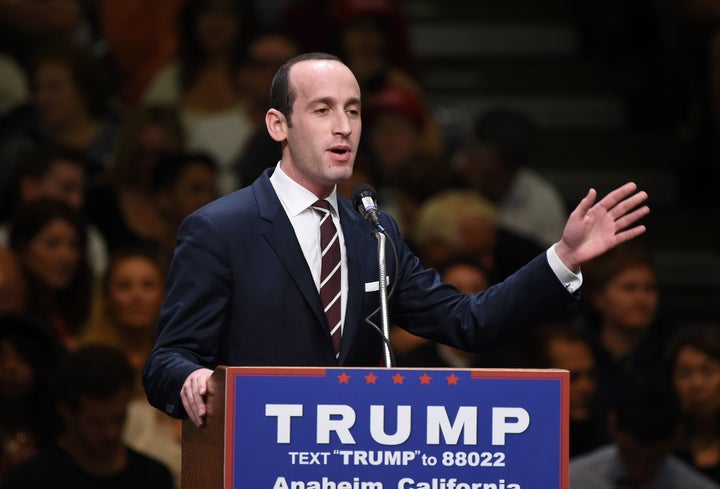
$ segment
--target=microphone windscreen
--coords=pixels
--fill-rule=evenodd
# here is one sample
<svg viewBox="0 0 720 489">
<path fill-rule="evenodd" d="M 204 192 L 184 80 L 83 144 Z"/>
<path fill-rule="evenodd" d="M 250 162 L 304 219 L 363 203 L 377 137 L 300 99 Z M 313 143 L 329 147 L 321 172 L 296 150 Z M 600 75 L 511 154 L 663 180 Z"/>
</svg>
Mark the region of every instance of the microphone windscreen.
<svg viewBox="0 0 720 489">
<path fill-rule="evenodd" d="M 376 203 L 378 199 L 378 195 L 375 189 L 370 185 L 366 183 L 360 183 L 355 186 L 352 191 L 352 203 L 355 208 L 363 207 L 362 204 L 362 199 L 366 197 L 371 197 Z"/>
</svg>

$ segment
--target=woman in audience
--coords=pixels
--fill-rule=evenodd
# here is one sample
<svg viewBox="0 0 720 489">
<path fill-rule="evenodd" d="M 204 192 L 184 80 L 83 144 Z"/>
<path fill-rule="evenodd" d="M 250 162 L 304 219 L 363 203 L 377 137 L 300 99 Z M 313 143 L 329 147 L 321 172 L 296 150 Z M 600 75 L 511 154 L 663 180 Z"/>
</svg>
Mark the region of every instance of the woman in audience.
<svg viewBox="0 0 720 489">
<path fill-rule="evenodd" d="M 86 231 L 85 221 L 78 211 L 64 202 L 47 199 L 41 199 L 18 207 L 10 222 L 10 247 L 14 252 L 23 270 L 27 286 L 26 309 L 28 315 L 37 319 L 67 348 L 75 347 L 82 328 L 86 325 L 90 312 L 92 284 L 92 273 L 86 257 Z"/>
<path fill-rule="evenodd" d="M 709 477 L 720 483 L 720 324 L 708 324 L 688 327 L 681 329 L 672 342 L 669 351 L 669 372 L 671 381 L 679 401 L 683 416 L 682 429 L 676 450 L 676 454 Z"/>
<path fill-rule="evenodd" d="M 120 250 L 112 256 L 107 271 L 97 292 L 93 319 L 82 339 L 83 343 L 94 343 L 117 347 L 125 353 L 136 373 L 137 384 L 134 397 L 129 406 L 124 438 L 127 444 L 138 451 L 161 461 L 166 464 L 173 474 L 178 486 L 180 471 L 180 422 L 149 406 L 139 381 L 142 368 L 155 340 L 156 324 L 163 298 L 166 263 L 159 251 L 151 247 L 137 247 Z"/>
<path fill-rule="evenodd" d="M 132 365 L 139 373 L 153 345 L 156 333 L 155 328 L 163 296 L 164 280 L 166 268 L 160 253 L 153 247 L 137 247 L 120 250 L 112 255 L 111 261 L 100 285 L 96 290 L 97 295 L 92 319 L 82 338 L 82 343 L 101 343 L 121 349 L 126 353 Z"/>
<path fill-rule="evenodd" d="M 145 102 L 171 104 L 177 107 L 188 135 L 188 149 L 208 151 L 220 164 L 219 188 L 222 193 L 227 193 L 238 188 L 238 180 L 233 165 L 253 132 L 254 126 L 248 114 L 249 108 L 237 85 L 237 78 L 241 59 L 256 26 L 253 3 L 243 0 L 186 0 L 179 16 L 180 58 L 160 72 L 145 96 Z"/>
<path fill-rule="evenodd" d="M 140 245 L 163 239 L 163 220 L 154 198 L 151 186 L 151 178 L 160 154 L 167 152 L 181 151 L 185 144 L 184 132 L 176 112 L 173 108 L 158 106 L 148 106 L 135 113 L 126 123 L 112 166 L 103 178 L 91 185 L 86 198 L 86 204 L 88 217 L 104 236 L 110 253 L 123 247 Z"/>
</svg>

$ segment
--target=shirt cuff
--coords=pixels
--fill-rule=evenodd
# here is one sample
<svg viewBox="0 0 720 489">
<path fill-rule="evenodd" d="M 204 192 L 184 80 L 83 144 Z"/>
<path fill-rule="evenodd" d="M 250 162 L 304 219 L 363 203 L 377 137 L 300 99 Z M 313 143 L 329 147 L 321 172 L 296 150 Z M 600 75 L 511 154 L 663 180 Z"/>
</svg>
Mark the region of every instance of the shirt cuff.
<svg viewBox="0 0 720 489">
<path fill-rule="evenodd" d="M 547 250 L 546 254 L 549 265 L 556 276 L 563 286 L 570 294 L 574 294 L 581 286 L 583 282 L 582 272 L 580 270 L 576 273 L 567 268 L 558 256 L 555 250 L 555 244 Z"/>
</svg>

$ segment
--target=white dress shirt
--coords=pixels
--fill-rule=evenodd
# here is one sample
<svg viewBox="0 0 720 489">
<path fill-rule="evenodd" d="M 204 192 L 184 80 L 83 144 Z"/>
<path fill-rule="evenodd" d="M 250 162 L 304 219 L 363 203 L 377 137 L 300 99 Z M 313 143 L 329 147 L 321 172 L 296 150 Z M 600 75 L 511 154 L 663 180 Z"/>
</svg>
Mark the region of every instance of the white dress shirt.
<svg viewBox="0 0 720 489">
<path fill-rule="evenodd" d="M 271 176 L 270 181 L 292 225 L 301 248 L 313 277 L 318 293 L 320 289 L 321 267 L 320 225 L 321 215 L 310 207 L 319 199 L 313 193 L 297 183 L 285 174 L 279 163 Z M 339 218 L 336 188 L 332 190 L 332 194 L 324 199 L 330 203 L 333 222 L 337 228 L 341 254 L 341 330 L 343 332 L 348 292 L 347 258 L 344 237 Z"/>
</svg>

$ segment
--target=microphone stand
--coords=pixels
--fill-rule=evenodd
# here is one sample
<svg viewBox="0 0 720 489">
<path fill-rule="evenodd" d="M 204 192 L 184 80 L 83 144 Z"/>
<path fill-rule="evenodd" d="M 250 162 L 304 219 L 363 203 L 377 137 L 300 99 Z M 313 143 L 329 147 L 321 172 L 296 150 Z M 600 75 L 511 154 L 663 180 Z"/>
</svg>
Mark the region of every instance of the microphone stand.
<svg viewBox="0 0 720 489">
<path fill-rule="evenodd" d="M 374 234 L 378 242 L 378 257 L 379 279 L 379 292 L 382 326 L 382 333 L 384 338 L 383 345 L 385 364 L 385 368 L 392 368 L 392 357 L 390 349 L 389 326 L 389 317 L 387 299 L 387 283 L 386 268 L 385 247 L 386 237 L 384 233 L 376 230 Z"/>
</svg>

